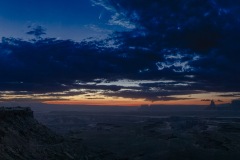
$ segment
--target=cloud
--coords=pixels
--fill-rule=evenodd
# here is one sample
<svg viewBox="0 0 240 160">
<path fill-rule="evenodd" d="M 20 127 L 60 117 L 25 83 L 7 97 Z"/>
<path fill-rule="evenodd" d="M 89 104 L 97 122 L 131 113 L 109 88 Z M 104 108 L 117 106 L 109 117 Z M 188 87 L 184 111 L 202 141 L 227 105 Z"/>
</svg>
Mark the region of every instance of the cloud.
<svg viewBox="0 0 240 160">
<path fill-rule="evenodd" d="M 135 0 L 131 1 L 114 0 L 110 2 L 108 1 L 100 1 L 103 3 L 110 5 L 120 13 L 123 13 L 130 21 L 136 25 L 138 29 L 127 34 L 123 33 L 120 35 L 127 40 L 126 41 L 125 45 L 130 45 L 134 43 L 136 45 L 147 45 L 151 44 L 155 49 L 164 48 L 175 48 L 191 50 L 192 53 L 204 54 L 215 51 L 225 55 L 227 50 L 231 49 L 231 53 L 240 48 L 236 45 L 237 37 L 239 37 L 239 12 L 236 11 L 239 6 L 239 2 L 234 1 L 224 2 L 220 0 L 213 1 L 209 0 L 203 2 L 198 0 L 196 1 L 159 1 L 155 0 L 145 1 L 142 0 L 138 1 Z M 144 33 L 144 36 L 135 36 L 139 29 Z M 145 39 L 149 43 L 145 44 Z M 139 17 L 137 18 L 131 18 L 133 17 Z M 217 49 L 221 47 L 221 50 Z M 229 54 L 234 54 L 237 52 Z"/>
<path fill-rule="evenodd" d="M 111 25 L 123 27 L 124 29 L 128 29 L 131 30 L 136 28 L 135 24 L 130 21 L 126 16 L 125 14 L 121 12 L 116 8 L 112 6 L 113 3 L 109 1 L 99 0 L 91 0 L 93 5 L 100 6 L 107 10 L 107 11 L 111 13 L 111 15 L 108 21 L 107 25 Z M 101 19 L 102 15 L 103 14 L 100 14 L 99 19 Z"/>
<path fill-rule="evenodd" d="M 99 26 L 92 24 L 88 24 L 90 25 L 86 25 L 83 27 L 88 28 L 97 33 L 111 34 L 112 32 L 112 31 L 107 29 L 101 28 Z"/>
<path fill-rule="evenodd" d="M 235 1 L 211 0 L 202 1 L 198 0 L 181 1 L 177 0 L 170 1 L 160 0 L 133 0 L 129 1 L 119 0 L 92 0 L 93 4 L 103 7 L 112 14 L 107 25 L 116 25 L 124 27 L 125 30 L 115 32 L 108 38 L 97 41 L 91 40 L 86 40 L 78 43 L 70 40 L 57 40 L 53 38 L 41 38 L 42 35 L 46 34 L 46 30 L 40 26 L 32 27 L 28 34 L 36 36 L 37 40 L 33 42 L 24 41 L 20 39 L 4 38 L 0 44 L 0 91 L 12 91 L 16 92 L 25 91 L 29 93 L 42 94 L 46 93 L 53 96 L 58 96 L 58 92 L 64 92 L 66 97 L 69 95 L 82 94 L 82 92 L 70 92 L 74 89 L 84 89 L 86 94 L 92 91 L 100 90 L 102 95 L 137 99 L 144 99 L 153 101 L 164 100 L 177 100 L 177 95 L 187 95 L 211 92 L 216 92 L 226 97 L 238 96 L 238 94 L 231 95 L 231 93 L 240 91 L 240 65 L 239 61 L 240 57 L 240 48 L 239 44 L 240 30 L 239 12 L 240 2 Z M 121 84 L 108 86 L 106 84 L 102 85 L 101 82 L 108 81 L 109 83 L 116 82 L 124 79 L 138 81 L 137 85 L 131 88 Z M 108 30 L 103 30 L 95 25 L 90 25 L 89 28 L 97 32 L 108 32 Z M 146 80 L 158 81 L 160 82 L 145 83 Z M 169 80 L 169 83 L 162 83 L 161 80 Z M 221 93 L 226 91 L 226 95 Z"/>
<path fill-rule="evenodd" d="M 30 31 L 26 32 L 26 34 L 36 36 L 34 37 L 38 39 L 41 38 L 41 36 L 46 35 L 46 29 L 41 26 L 30 26 L 27 28 L 32 29 Z"/>
<path fill-rule="evenodd" d="M 112 97 L 133 98 L 131 99 L 144 99 L 147 101 L 161 101 L 180 100 L 184 100 L 195 99 L 193 98 L 188 98 L 190 97 L 184 98 L 179 98 L 175 96 L 182 95 L 188 95 L 192 94 L 201 93 L 201 91 L 187 90 L 183 91 L 175 90 L 166 90 L 159 88 L 152 89 L 150 86 L 150 88 L 146 87 L 140 87 L 130 90 L 122 90 L 115 92 L 104 92 L 104 95 Z"/>
<path fill-rule="evenodd" d="M 203 99 L 200 101 L 207 102 L 211 102 L 213 100 L 211 99 Z M 214 101 L 217 102 L 225 102 L 219 99 Z"/>
<path fill-rule="evenodd" d="M 233 93 L 231 94 L 224 94 L 218 96 L 225 97 L 240 97 L 240 93 Z"/>
<path fill-rule="evenodd" d="M 105 5 L 111 6 L 120 13 L 124 13 L 129 20 L 137 26 L 137 28 L 128 32 L 119 32 L 115 34 L 122 48 L 146 48 L 151 51 L 159 54 L 160 60 L 154 63 L 159 72 L 154 72 L 155 76 L 165 72 L 165 76 L 179 80 L 179 77 L 171 72 L 179 72 L 193 76 L 193 81 L 200 83 L 205 82 L 205 86 L 209 86 L 208 88 L 203 86 L 205 90 L 239 91 L 239 84 L 236 82 L 240 80 L 240 72 L 239 57 L 240 48 L 237 43 L 240 36 L 240 25 L 238 8 L 240 7 L 240 3 L 236 1 L 208 0 L 203 2 L 199 0 L 195 1 L 164 1 L 152 0 L 146 1 L 140 0 L 126 1 L 120 0 L 106 1 L 102 0 L 101 3 Z M 153 73 L 153 69 L 149 69 L 149 67 L 143 67 L 140 71 L 146 73 Z M 173 75 L 167 74 L 167 71 Z"/>
<path fill-rule="evenodd" d="M 104 99 L 106 98 L 88 98 L 86 99 L 95 100 Z"/>
<path fill-rule="evenodd" d="M 107 5 L 107 1 L 103 0 L 91 0 L 92 3 L 94 7 L 96 4 L 97 6 L 101 6 L 107 10 L 112 11 L 113 11 L 113 9 L 108 3 Z"/>
<path fill-rule="evenodd" d="M 154 101 L 161 100 L 174 99 L 173 97 L 177 95 L 186 95 L 210 92 L 228 92 L 239 91 L 240 87 L 236 78 L 236 75 L 225 79 L 225 75 L 230 75 L 233 71 L 226 69 L 226 73 L 222 71 L 213 63 L 208 62 L 211 58 L 210 56 L 203 58 L 198 58 L 197 54 L 190 54 L 187 50 L 171 49 L 164 49 L 158 52 L 154 52 L 151 48 L 149 49 L 135 47 L 133 48 L 118 48 L 104 47 L 108 40 L 94 41 L 83 41 L 79 43 L 69 40 L 57 40 L 53 38 L 42 39 L 31 42 L 10 38 L 3 38 L 0 48 L 0 76 L 2 77 L 0 81 L 0 91 L 14 91 L 14 95 L 38 94 L 42 96 L 58 97 L 65 97 L 83 94 L 87 94 L 92 91 L 97 92 L 102 92 L 99 94 L 115 97 L 133 98 L 135 99 L 139 98 Z M 131 87 L 124 84 L 111 85 L 111 83 L 122 79 L 137 81 L 136 85 Z M 160 63 L 172 64 L 171 66 L 160 70 L 156 63 Z M 185 69 L 181 64 L 185 62 L 192 68 L 189 70 Z M 148 83 L 143 81 L 149 80 L 154 82 Z M 169 80 L 168 83 L 159 80 Z M 231 84 L 226 82 L 231 80 Z M 110 84 L 103 83 L 108 81 Z M 176 72 L 177 69 L 182 72 Z M 76 92 L 72 92 L 75 88 Z"/>
<path fill-rule="evenodd" d="M 121 17 L 123 16 L 118 13 L 115 13 L 115 14 L 111 16 L 111 18 L 108 23 L 110 25 L 116 25 L 129 29 L 135 29 L 136 27 L 135 25 L 125 18 Z"/>
</svg>

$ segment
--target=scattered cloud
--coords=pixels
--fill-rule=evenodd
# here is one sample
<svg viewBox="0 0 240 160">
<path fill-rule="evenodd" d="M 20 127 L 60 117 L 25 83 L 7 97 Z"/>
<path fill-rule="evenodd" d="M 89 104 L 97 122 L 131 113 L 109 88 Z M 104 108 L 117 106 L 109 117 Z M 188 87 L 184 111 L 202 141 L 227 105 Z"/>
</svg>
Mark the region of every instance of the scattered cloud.
<svg viewBox="0 0 240 160">
<path fill-rule="evenodd" d="M 86 25 L 83 27 L 90 29 L 95 32 L 99 33 L 110 34 L 112 33 L 112 31 L 108 29 L 102 28 L 98 26 L 93 24 L 88 24 L 90 25 Z"/>
<path fill-rule="evenodd" d="M 46 29 L 41 26 L 37 25 L 38 26 L 34 25 L 31 25 L 27 27 L 31 30 L 27 32 L 26 33 L 26 34 L 35 36 L 35 38 L 39 39 L 44 35 L 46 35 Z"/>
<path fill-rule="evenodd" d="M 240 93 L 232 93 L 230 94 L 224 94 L 218 96 L 225 97 L 240 97 Z"/>
<path fill-rule="evenodd" d="M 125 18 L 123 18 L 121 14 L 117 13 L 115 13 L 115 14 L 111 16 L 111 18 L 108 23 L 110 25 L 117 25 L 123 27 L 127 29 L 135 29 L 136 27 L 135 25 Z"/>
<path fill-rule="evenodd" d="M 85 40 L 81 42 L 76 42 L 69 40 L 59 40 L 52 38 L 41 38 L 47 31 L 41 26 L 31 26 L 27 34 L 35 36 L 36 40 L 31 42 L 12 38 L 3 38 L 0 44 L 0 90 L 10 96 L 9 90 L 19 94 L 50 94 L 54 97 L 61 96 L 60 92 L 64 93 L 65 97 L 80 94 L 87 94 L 92 91 L 99 91 L 99 94 L 107 96 L 150 100 L 148 101 L 178 100 L 177 95 L 187 95 L 211 92 L 219 93 L 220 97 L 239 97 L 240 82 L 240 47 L 239 43 L 240 31 L 239 11 L 240 2 L 235 1 L 211 0 L 182 1 L 136 0 L 127 1 L 119 0 L 92 0 L 93 5 L 102 6 L 111 14 L 107 24 L 121 26 L 124 30 L 112 33 L 107 39 L 95 40 Z M 106 82 L 112 83 L 126 80 L 140 82 L 131 87 L 124 84 L 106 86 Z M 87 26 L 95 32 L 111 32 L 94 25 Z M 74 89 L 87 91 L 85 92 L 70 92 Z M 162 83 L 161 80 L 169 80 L 169 83 Z M 144 83 L 148 80 L 160 82 Z"/>
<path fill-rule="evenodd" d="M 213 100 L 209 99 L 203 99 L 200 101 L 204 101 L 209 102 Z"/>
<path fill-rule="evenodd" d="M 122 12 L 113 6 L 112 5 L 118 6 L 116 5 L 118 4 L 113 1 L 97 0 L 91 0 L 93 5 L 96 6 L 100 6 L 107 10 L 107 11 L 111 13 L 111 15 L 108 21 L 107 25 L 116 26 L 122 27 L 122 28 L 131 30 L 136 28 L 136 25 L 129 20 L 127 16 Z M 102 16 L 102 12 L 99 16 L 99 18 L 100 20 Z"/>
</svg>

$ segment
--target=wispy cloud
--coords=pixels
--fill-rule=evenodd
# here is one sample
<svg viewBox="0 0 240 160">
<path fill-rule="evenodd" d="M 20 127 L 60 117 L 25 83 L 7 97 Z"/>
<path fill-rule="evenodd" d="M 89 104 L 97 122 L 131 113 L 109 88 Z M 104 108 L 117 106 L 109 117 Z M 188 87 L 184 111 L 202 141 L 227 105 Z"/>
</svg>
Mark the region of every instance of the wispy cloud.
<svg viewBox="0 0 240 160">
<path fill-rule="evenodd" d="M 46 35 L 46 29 L 41 26 L 37 25 L 38 26 L 32 25 L 31 25 L 27 27 L 31 30 L 30 31 L 26 32 L 26 34 L 35 36 L 35 38 L 39 39 L 42 37 L 40 36 Z"/>
<path fill-rule="evenodd" d="M 124 17 L 120 14 L 118 13 L 116 13 L 110 17 L 112 18 L 110 19 L 108 24 L 111 25 L 116 25 L 129 29 L 134 29 L 136 28 L 135 24 L 131 22 L 125 18 L 122 18 Z"/>
<path fill-rule="evenodd" d="M 113 5 L 113 4 L 117 6 L 117 3 L 114 3 L 114 1 L 109 2 L 111 1 L 101 0 L 91 0 L 94 6 L 95 5 L 100 6 L 104 8 L 109 12 L 112 14 L 112 15 L 108 21 L 107 25 L 113 25 L 122 27 L 126 29 L 135 29 L 136 27 L 136 25 L 128 19 L 127 15 L 124 14 L 124 12 L 122 12 L 116 9 Z M 102 14 L 100 14 L 99 19 L 101 18 Z"/>
</svg>

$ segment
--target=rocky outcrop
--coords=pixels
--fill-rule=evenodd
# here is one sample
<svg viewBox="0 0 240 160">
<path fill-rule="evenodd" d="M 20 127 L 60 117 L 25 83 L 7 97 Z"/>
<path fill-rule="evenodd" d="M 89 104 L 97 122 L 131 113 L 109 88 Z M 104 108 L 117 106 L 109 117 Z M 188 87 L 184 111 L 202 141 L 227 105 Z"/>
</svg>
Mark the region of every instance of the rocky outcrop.
<svg viewBox="0 0 240 160">
<path fill-rule="evenodd" d="M 3 120 L 10 117 L 14 117 L 18 116 L 23 117 L 32 117 L 33 119 L 33 110 L 32 112 L 31 108 L 27 107 L 0 107 L 0 119 Z"/>
<path fill-rule="evenodd" d="M 88 154 L 86 150 L 79 142 L 77 143 L 66 139 L 56 134 L 44 126 L 34 119 L 33 113 L 30 108 L 24 108 L 20 107 L 14 108 L 7 108 L 1 107 L 0 110 L 0 159 L 3 160 L 65 160 L 70 160 L 75 159 L 79 160 L 88 158 Z"/>
</svg>

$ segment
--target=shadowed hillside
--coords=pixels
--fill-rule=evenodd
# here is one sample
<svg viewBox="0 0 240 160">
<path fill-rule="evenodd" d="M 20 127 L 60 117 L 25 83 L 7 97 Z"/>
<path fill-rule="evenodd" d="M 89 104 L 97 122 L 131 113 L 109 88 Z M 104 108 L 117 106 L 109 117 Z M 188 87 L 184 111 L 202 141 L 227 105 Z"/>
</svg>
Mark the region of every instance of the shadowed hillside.
<svg viewBox="0 0 240 160">
<path fill-rule="evenodd" d="M 88 158 L 86 151 L 80 142 L 73 141 L 64 139 L 63 137 L 57 135 L 44 126 L 34 119 L 32 109 L 19 107 L 17 108 L 5 108 L 1 107 L 0 110 L 0 159 L 3 160 L 63 160 L 67 160 L 78 159 L 79 160 Z"/>
</svg>

